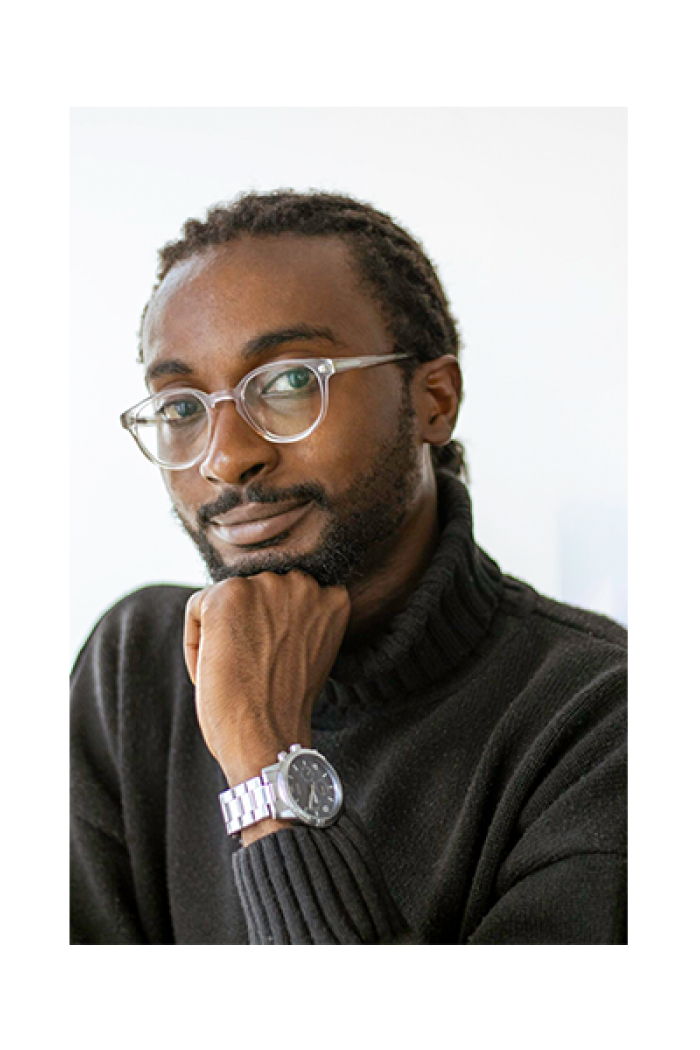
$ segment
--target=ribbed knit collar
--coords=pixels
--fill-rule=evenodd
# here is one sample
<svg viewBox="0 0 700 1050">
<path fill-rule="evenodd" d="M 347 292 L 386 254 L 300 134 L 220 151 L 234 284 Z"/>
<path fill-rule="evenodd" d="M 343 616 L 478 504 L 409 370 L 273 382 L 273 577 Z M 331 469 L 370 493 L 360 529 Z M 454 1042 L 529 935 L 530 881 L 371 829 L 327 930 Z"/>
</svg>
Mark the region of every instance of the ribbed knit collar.
<svg viewBox="0 0 700 1050">
<path fill-rule="evenodd" d="M 466 662 L 488 632 L 501 595 L 502 579 L 498 566 L 474 543 L 471 501 L 466 487 L 452 475 L 441 473 L 438 477 L 438 493 L 441 533 L 434 557 L 405 609 L 395 616 L 375 639 L 355 651 L 340 654 L 314 713 L 319 725 L 325 722 L 324 712 L 359 709 L 396 702 L 436 684 L 459 665 Z"/>
</svg>

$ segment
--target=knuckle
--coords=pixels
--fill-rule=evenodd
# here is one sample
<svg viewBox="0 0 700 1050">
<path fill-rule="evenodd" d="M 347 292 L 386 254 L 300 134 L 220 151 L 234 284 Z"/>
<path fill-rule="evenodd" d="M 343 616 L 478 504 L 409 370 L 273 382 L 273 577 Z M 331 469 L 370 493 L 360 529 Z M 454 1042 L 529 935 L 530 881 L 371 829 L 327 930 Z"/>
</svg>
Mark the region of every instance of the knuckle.
<svg viewBox="0 0 700 1050">
<path fill-rule="evenodd" d="M 247 581 L 242 577 L 231 577 L 217 583 L 208 588 L 202 600 L 201 614 L 218 612 L 229 607 L 239 601 L 243 586 Z"/>
<path fill-rule="evenodd" d="M 350 605 L 350 599 L 347 589 L 343 587 L 334 587 L 328 589 L 329 593 L 329 600 L 333 606 L 342 609 Z"/>
<path fill-rule="evenodd" d="M 192 593 L 187 601 L 185 609 L 186 617 L 196 617 L 201 610 L 202 605 L 210 588 L 206 587 Z"/>
<path fill-rule="evenodd" d="M 286 574 L 286 578 L 290 581 L 291 585 L 297 588 L 309 589 L 311 586 L 316 585 L 315 579 L 307 573 L 299 569 L 294 568 Z"/>
</svg>

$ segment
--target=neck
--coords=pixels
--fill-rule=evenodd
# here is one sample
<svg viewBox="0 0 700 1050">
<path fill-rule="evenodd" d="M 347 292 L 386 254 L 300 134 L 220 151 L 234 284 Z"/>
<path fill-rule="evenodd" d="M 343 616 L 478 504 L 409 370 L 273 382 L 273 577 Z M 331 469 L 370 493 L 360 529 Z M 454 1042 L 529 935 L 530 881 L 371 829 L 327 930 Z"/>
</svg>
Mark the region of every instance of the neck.
<svg viewBox="0 0 700 1050">
<path fill-rule="evenodd" d="M 352 650 L 359 646 L 406 606 L 432 559 L 438 542 L 439 534 L 436 481 L 432 470 L 407 516 L 398 537 L 392 537 L 376 551 L 372 566 L 365 566 L 362 575 L 348 586 L 352 607 L 344 648 Z"/>
</svg>

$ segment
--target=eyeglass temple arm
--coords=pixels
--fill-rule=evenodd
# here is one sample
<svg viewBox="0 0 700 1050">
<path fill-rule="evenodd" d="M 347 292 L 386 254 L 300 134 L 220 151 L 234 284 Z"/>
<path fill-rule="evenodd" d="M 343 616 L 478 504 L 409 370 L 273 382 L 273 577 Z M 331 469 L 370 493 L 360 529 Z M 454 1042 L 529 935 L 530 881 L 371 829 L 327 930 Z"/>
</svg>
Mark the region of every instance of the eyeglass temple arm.
<svg viewBox="0 0 700 1050">
<path fill-rule="evenodd" d="M 405 353 L 393 353 L 386 355 L 382 355 L 374 357 L 342 358 L 333 360 L 334 372 L 340 372 L 352 369 L 372 367 L 373 366 L 408 358 L 413 355 Z"/>
</svg>

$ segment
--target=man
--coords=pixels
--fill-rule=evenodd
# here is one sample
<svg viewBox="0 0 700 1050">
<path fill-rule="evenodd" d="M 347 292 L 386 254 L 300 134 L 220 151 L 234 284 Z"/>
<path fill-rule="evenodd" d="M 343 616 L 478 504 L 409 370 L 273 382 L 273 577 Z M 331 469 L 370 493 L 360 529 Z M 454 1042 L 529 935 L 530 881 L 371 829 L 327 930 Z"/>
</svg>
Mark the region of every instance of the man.
<svg viewBox="0 0 700 1050">
<path fill-rule="evenodd" d="M 121 417 L 143 451 L 160 469 L 177 514 L 206 561 L 213 583 L 197 593 L 178 587 L 148 587 L 122 600 L 97 625 L 75 664 L 73 710 L 73 942 L 99 944 L 376 943 L 625 944 L 625 631 L 608 619 L 554 602 L 508 576 L 474 543 L 461 449 L 451 439 L 461 395 L 457 332 L 443 290 L 420 245 L 387 216 L 343 196 L 282 192 L 247 196 L 184 226 L 182 238 L 162 249 L 158 281 L 142 320 L 142 351 L 149 397 Z"/>
</svg>

